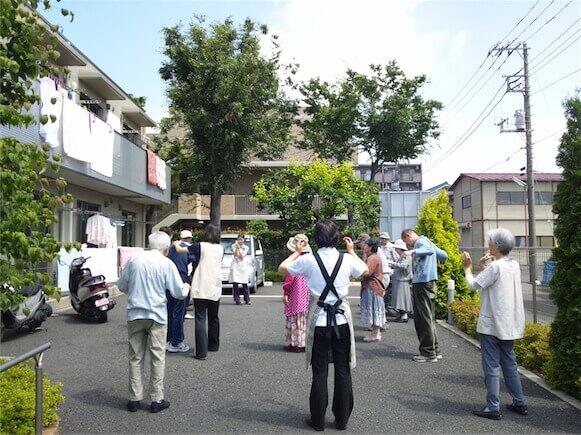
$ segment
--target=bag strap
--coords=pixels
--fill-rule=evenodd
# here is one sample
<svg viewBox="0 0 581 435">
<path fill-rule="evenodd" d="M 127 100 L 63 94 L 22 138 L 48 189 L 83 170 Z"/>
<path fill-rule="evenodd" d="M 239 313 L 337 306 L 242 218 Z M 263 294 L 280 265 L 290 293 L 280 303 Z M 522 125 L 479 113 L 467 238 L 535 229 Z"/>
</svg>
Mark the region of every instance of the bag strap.
<svg viewBox="0 0 581 435">
<path fill-rule="evenodd" d="M 340 298 L 335 287 L 334 282 L 337 276 L 343 261 L 344 253 L 339 253 L 339 257 L 330 277 L 318 253 L 315 251 L 314 255 L 320 270 L 326 283 L 326 285 L 319 299 L 320 302 L 324 302 L 329 292 L 332 292 L 339 301 Z"/>
</svg>

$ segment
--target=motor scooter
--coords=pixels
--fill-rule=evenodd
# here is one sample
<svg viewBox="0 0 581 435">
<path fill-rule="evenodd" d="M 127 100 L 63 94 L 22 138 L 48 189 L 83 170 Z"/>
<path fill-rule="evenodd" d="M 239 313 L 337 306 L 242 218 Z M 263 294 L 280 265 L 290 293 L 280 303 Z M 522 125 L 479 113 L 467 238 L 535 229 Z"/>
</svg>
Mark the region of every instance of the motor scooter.
<svg viewBox="0 0 581 435">
<path fill-rule="evenodd" d="M 4 328 L 18 331 L 22 329 L 26 329 L 31 333 L 38 329 L 45 320 L 52 315 L 52 307 L 46 303 L 46 297 L 41 284 L 38 283 L 33 285 L 24 287 L 20 290 L 20 294 L 25 298 L 21 303 L 13 305 L 1 313 L 2 323 Z M 3 286 L 6 292 L 17 293 L 13 287 L 5 283 Z"/>
<path fill-rule="evenodd" d="M 80 314 L 86 318 L 95 319 L 100 323 L 107 322 L 109 310 L 113 309 L 115 305 L 115 301 L 109 298 L 109 293 L 104 275 L 99 275 L 93 276 L 90 269 L 82 267 L 90 257 L 79 257 L 71 261 L 69 276 L 69 286 L 71 302 L 72 307 Z"/>
</svg>

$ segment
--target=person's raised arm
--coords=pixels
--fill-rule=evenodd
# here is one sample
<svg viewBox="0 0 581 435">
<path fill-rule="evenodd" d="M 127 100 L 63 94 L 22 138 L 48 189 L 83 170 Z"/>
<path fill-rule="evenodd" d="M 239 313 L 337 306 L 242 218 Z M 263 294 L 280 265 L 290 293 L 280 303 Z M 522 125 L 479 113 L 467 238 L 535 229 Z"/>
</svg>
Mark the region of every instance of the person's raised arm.
<svg viewBox="0 0 581 435">
<path fill-rule="evenodd" d="M 167 267 L 165 273 L 165 286 L 172 296 L 177 299 L 185 299 L 188 295 L 190 289 L 190 285 L 183 282 L 177 268 L 173 262 L 169 262 L 171 263 L 167 263 Z"/>
<path fill-rule="evenodd" d="M 181 246 L 181 241 L 179 240 L 177 240 L 173 242 L 172 245 L 176 251 L 176 252 L 181 254 L 188 253 L 188 246 Z"/>
<path fill-rule="evenodd" d="M 420 238 L 416 243 L 417 247 L 413 249 L 404 252 L 404 256 L 408 256 L 415 255 L 420 257 L 423 256 L 431 255 L 435 254 L 434 248 L 433 248 L 432 244 L 427 241 Z"/>
<path fill-rule="evenodd" d="M 293 253 L 279 265 L 278 270 L 279 273 L 286 277 L 289 273 L 288 269 L 291 264 L 299 258 L 303 249 L 306 244 L 305 240 L 298 240 L 295 247 L 295 252 Z"/>
<path fill-rule="evenodd" d="M 368 273 L 369 270 L 365 262 L 358 257 L 355 251 L 355 245 L 353 241 L 350 237 L 344 237 L 343 241 L 345 245 L 347 253 L 353 257 L 355 261 L 352 268 L 352 275 L 356 278 L 362 277 L 364 274 Z"/>
</svg>

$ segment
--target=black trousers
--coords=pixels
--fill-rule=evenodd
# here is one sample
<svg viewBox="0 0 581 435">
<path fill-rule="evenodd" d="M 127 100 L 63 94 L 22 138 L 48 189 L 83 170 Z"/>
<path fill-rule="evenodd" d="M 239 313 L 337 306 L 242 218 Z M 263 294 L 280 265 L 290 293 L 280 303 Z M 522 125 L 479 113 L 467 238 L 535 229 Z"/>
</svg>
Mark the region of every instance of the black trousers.
<svg viewBox="0 0 581 435">
<path fill-rule="evenodd" d="M 328 387 L 327 383 L 328 373 L 328 362 L 329 352 L 332 353 L 334 368 L 334 392 L 332 409 L 337 427 L 346 428 L 354 403 L 351 374 L 349 365 L 350 357 L 350 334 L 349 325 L 339 325 L 340 336 L 339 340 L 334 334 L 329 334 L 326 327 L 315 327 L 311 362 L 313 375 L 310 397 L 310 409 L 313 426 L 323 428 L 325 424 L 325 415 L 328 403 Z"/>
<path fill-rule="evenodd" d="M 412 296 L 414 312 L 414 323 L 419 342 L 419 351 L 421 355 L 432 358 L 440 353 L 439 345 L 437 335 L 435 312 L 435 299 L 436 283 L 433 281 L 426 283 L 414 283 L 412 286 Z"/>
<path fill-rule="evenodd" d="M 218 351 L 219 347 L 219 341 L 220 329 L 218 313 L 219 311 L 219 301 L 215 301 L 203 299 L 194 299 L 195 323 L 195 355 L 198 357 L 206 357 L 208 350 L 213 351 Z M 208 325 L 206 326 L 206 321 Z"/>
</svg>

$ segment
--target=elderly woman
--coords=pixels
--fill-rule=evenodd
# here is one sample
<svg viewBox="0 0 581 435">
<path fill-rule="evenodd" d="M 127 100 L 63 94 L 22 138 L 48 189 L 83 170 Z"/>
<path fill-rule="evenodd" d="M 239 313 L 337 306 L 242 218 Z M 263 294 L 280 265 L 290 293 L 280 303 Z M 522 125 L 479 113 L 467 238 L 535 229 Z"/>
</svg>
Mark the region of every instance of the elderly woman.
<svg viewBox="0 0 581 435">
<path fill-rule="evenodd" d="M 363 244 L 363 251 L 366 259 L 366 263 L 368 270 L 363 276 L 361 284 L 361 310 L 360 317 L 363 324 L 371 327 L 371 333 L 362 339 L 366 342 L 375 342 L 381 340 L 381 332 L 380 328 L 384 325 L 385 315 L 384 294 L 385 290 L 383 286 L 383 273 L 382 262 L 378 254 L 379 242 L 377 238 L 369 238 Z"/>
<path fill-rule="evenodd" d="M 291 352 L 304 352 L 306 344 L 307 320 L 307 316 L 310 294 L 305 276 L 295 276 L 287 275 L 284 281 L 283 288 L 283 295 L 284 311 L 286 319 L 285 330 L 285 350 Z M 304 243 L 301 256 L 311 252 L 311 248 L 308 244 L 309 238 L 303 234 L 298 234 L 289 239 L 286 246 L 292 253 L 296 252 L 297 243 Z"/>
<path fill-rule="evenodd" d="M 413 302 L 411 292 L 412 270 L 412 257 L 402 255 L 408 249 L 405 243 L 402 239 L 398 239 L 393 246 L 399 258 L 396 262 L 390 262 L 389 264 L 394 270 L 392 278 L 392 298 L 391 296 L 392 305 L 398 312 L 398 317 L 395 322 L 408 322 L 408 316 L 413 310 Z"/>
<path fill-rule="evenodd" d="M 333 403 L 333 411 L 336 427 L 340 430 L 345 430 L 353 407 L 353 392 L 351 374 L 351 368 L 355 367 L 355 346 L 352 316 L 347 296 L 351 277 L 359 277 L 367 271 L 367 265 L 355 255 L 353 242 L 349 237 L 344 238 L 347 254 L 340 253 L 337 249 L 340 237 L 337 225 L 330 220 L 316 223 L 312 237 L 319 248 L 316 253 L 301 255 L 305 242 L 299 241 L 293 254 L 280 264 L 279 271 L 282 275 L 305 276 L 311 295 L 307 320 L 307 337 L 306 356 L 307 366 L 312 365 L 313 376 L 310 397 L 310 407 L 311 419 L 306 422 L 313 430 L 322 431 L 325 427 L 325 415 L 328 402 L 328 389 L 327 385 L 329 354 L 332 354 L 335 381 Z"/>
<path fill-rule="evenodd" d="M 480 260 L 483 263 L 493 259 L 475 279 L 471 272 L 472 260 L 467 252 L 462 253 L 466 278 L 471 288 L 480 292 L 481 305 L 477 328 L 480 338 L 482 363 L 487 391 L 486 407 L 480 411 L 472 411 L 476 416 L 497 420 L 501 419 L 499 392 L 500 384 L 499 376 L 502 369 L 506 386 L 514 401 L 506 407 L 510 410 L 525 416 L 528 412 L 523 393 L 514 351 L 514 340 L 523 338 L 525 322 L 520 269 L 518 262 L 508 256 L 515 244 L 515 239 L 511 232 L 505 229 L 495 229 L 488 232 L 489 253 Z"/>
</svg>

